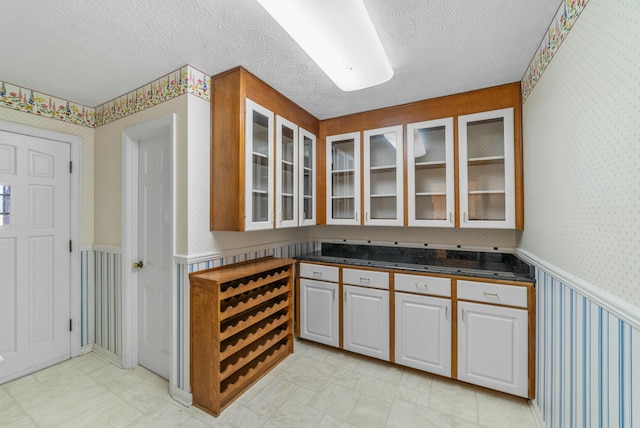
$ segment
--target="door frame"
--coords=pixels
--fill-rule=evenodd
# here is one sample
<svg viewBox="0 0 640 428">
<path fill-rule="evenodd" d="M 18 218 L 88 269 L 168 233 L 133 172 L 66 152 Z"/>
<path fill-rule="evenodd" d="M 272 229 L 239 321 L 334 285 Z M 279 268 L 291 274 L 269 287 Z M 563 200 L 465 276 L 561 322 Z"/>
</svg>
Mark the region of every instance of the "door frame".
<svg viewBox="0 0 640 428">
<path fill-rule="evenodd" d="M 78 135 L 72 135 L 13 123 L 0 120 L 0 130 L 12 133 L 70 144 L 70 159 L 73 165 L 70 181 L 70 209 L 69 213 L 70 229 L 70 238 L 73 244 L 70 256 L 69 277 L 69 302 L 70 318 L 75 329 L 71 332 L 70 341 L 70 354 L 72 358 L 80 355 L 81 341 L 81 310 L 80 287 L 80 264 L 81 242 L 81 189 L 82 167 L 81 161 L 82 145 L 82 137 Z"/>
<path fill-rule="evenodd" d="M 171 203 L 170 222 L 172 229 L 170 235 L 172 256 L 175 256 L 175 175 L 176 117 L 174 113 L 141 124 L 126 128 L 122 132 L 122 284 L 122 366 L 127 369 L 135 367 L 138 363 L 138 276 L 134 275 L 131 265 L 134 260 L 138 260 L 138 241 L 139 237 L 138 222 L 138 162 L 139 140 L 156 135 L 160 132 L 168 132 L 170 137 L 170 195 Z M 177 274 L 176 266 L 172 258 L 170 304 L 171 310 L 169 315 L 171 328 L 169 380 L 169 391 L 172 396 L 177 378 L 177 351 L 176 338 L 177 313 L 176 306 L 177 298 L 175 285 L 173 280 Z"/>
</svg>

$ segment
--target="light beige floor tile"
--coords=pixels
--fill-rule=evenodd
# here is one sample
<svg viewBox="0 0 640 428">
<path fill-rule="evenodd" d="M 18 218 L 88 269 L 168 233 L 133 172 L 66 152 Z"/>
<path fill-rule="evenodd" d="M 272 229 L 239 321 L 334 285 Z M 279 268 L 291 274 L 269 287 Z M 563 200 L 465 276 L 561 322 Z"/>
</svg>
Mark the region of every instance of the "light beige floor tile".
<svg viewBox="0 0 640 428">
<path fill-rule="evenodd" d="M 429 407 L 429 399 L 430 391 L 422 391 L 410 388 L 400 385 L 397 390 L 396 399 L 397 399 L 427 408 Z"/>
<path fill-rule="evenodd" d="M 355 428 L 355 426 L 332 416 L 327 414 L 323 418 L 317 428 Z"/>
<path fill-rule="evenodd" d="M 494 428 L 509 428 L 513 427 L 524 428 L 536 428 L 537 424 L 533 416 L 528 400 L 497 393 L 486 392 L 482 391 L 477 393 L 479 416 L 479 421 L 481 425 Z"/>
<path fill-rule="evenodd" d="M 245 405 L 257 396 L 262 394 L 266 391 L 268 386 L 278 377 L 271 372 L 270 372 L 264 376 L 257 382 L 248 390 L 243 394 L 234 401 L 236 402 Z"/>
<path fill-rule="evenodd" d="M 3 387 L 0 387 L 0 425 L 12 426 L 16 425 L 21 426 L 28 426 L 29 423 L 33 424 L 29 416 L 25 413 L 20 405 L 10 395 Z"/>
<path fill-rule="evenodd" d="M 360 362 L 355 370 L 356 372 L 391 383 L 400 384 L 404 371 L 403 369 L 382 361 L 379 362 L 372 359 L 368 359 Z"/>
<path fill-rule="evenodd" d="M 383 380 L 365 375 L 362 375 L 360 379 L 353 389 L 363 394 L 371 396 L 390 403 L 395 399 L 399 386 L 398 384 L 391 383 Z"/>
<path fill-rule="evenodd" d="M 254 396 L 254 398 L 244 405 L 255 412 L 268 418 L 272 416 L 281 405 L 290 400 L 291 395 L 293 394 L 297 387 L 295 384 L 282 379 L 276 379 L 270 383 L 266 389 L 260 393 Z"/>
<path fill-rule="evenodd" d="M 181 425 L 178 427 L 183 428 L 209 428 L 213 426 L 221 426 L 219 425 L 207 424 L 194 417 L 192 417 L 187 420 Z"/>
<path fill-rule="evenodd" d="M 335 366 L 335 367 L 329 379 L 329 382 L 334 384 L 353 389 L 363 375 L 363 374 L 354 371 L 340 366 Z"/>
<path fill-rule="evenodd" d="M 123 399 L 144 413 L 150 412 L 171 400 L 168 394 L 168 382 L 164 379 L 158 376 L 154 376 L 136 385 L 119 395 Z"/>
<path fill-rule="evenodd" d="M 99 357 L 94 353 L 88 353 L 74 359 L 72 359 L 73 364 L 75 368 L 89 374 L 107 365 L 111 365 L 113 364 Z"/>
<path fill-rule="evenodd" d="M 291 428 L 312 427 L 316 427 L 320 422 L 324 416 L 324 412 L 313 408 L 294 400 L 289 400 L 282 405 L 269 419 L 263 426 L 265 428 Z"/>
<path fill-rule="evenodd" d="M 390 412 L 392 404 L 370 396 L 361 395 L 358 400 L 347 420 L 347 422 L 357 427 L 364 428 L 369 428 L 384 427 Z"/>
<path fill-rule="evenodd" d="M 13 398 L 18 401 L 25 411 L 39 407 L 51 400 L 57 398 L 66 393 L 75 391 L 93 386 L 97 386 L 97 383 L 90 377 L 81 371 L 73 371 L 69 370 L 68 372 L 56 371 L 56 375 L 46 376 L 42 377 L 46 382 L 38 382 L 32 383 L 28 389 L 21 389 L 17 392 L 10 392 Z"/>
<path fill-rule="evenodd" d="M 131 374 L 129 370 L 123 369 L 113 364 L 106 364 L 88 373 L 87 374 L 101 384 L 105 384 L 113 381 L 121 377 Z"/>
<path fill-rule="evenodd" d="M 324 361 L 328 363 L 347 370 L 354 372 L 361 361 L 359 358 L 356 358 L 350 354 L 337 350 L 329 354 Z"/>
<path fill-rule="evenodd" d="M 69 391 L 26 411 L 36 423 L 39 427 L 57 427 L 62 425 L 75 418 L 79 415 L 102 404 L 115 396 L 103 387 L 103 386 L 93 383 L 94 384 Z"/>
<path fill-rule="evenodd" d="M 347 418 L 353 409 L 360 395 L 358 392 L 336 385 L 329 383 L 316 393 L 309 403 L 310 406 L 331 415 L 343 420 Z"/>
<path fill-rule="evenodd" d="M 119 395 L 139 384 L 151 378 L 158 377 L 154 373 L 140 366 L 135 366 L 137 367 L 127 370 L 116 367 L 117 372 L 114 372 L 115 376 L 111 378 L 107 377 L 105 372 L 101 373 L 96 380 L 112 392 Z"/>
<path fill-rule="evenodd" d="M 400 400 L 396 400 L 393 404 L 388 418 L 387 427 L 394 428 L 481 428 L 481 426 L 466 420 L 458 418 L 452 415 L 442 413 Z"/>
<path fill-rule="evenodd" d="M 282 373 L 279 377 L 295 384 L 317 391 L 325 384 L 335 369 L 335 367 L 322 361 L 317 360 L 305 357 L 301 357 L 294 362 L 288 369 L 286 372 Z"/>
<path fill-rule="evenodd" d="M 178 404 L 171 400 L 151 411 L 146 413 L 137 419 L 131 422 L 128 426 L 132 428 L 137 427 L 170 428 L 179 427 L 192 418 L 190 414 L 186 412 L 184 407 Z"/>
<path fill-rule="evenodd" d="M 430 391 L 433 377 L 426 373 L 421 373 L 416 371 L 405 369 L 402 375 L 400 383 L 401 386 L 413 389 L 419 391 L 428 392 Z"/>
<path fill-rule="evenodd" d="M 26 390 L 28 390 L 36 386 L 42 385 L 35 379 L 34 375 L 28 375 L 23 377 L 4 384 L 2 386 L 7 392 L 13 396 L 17 395 Z"/>
<path fill-rule="evenodd" d="M 119 397 L 115 396 L 97 406 L 87 409 L 76 417 L 72 417 L 69 421 L 61 426 L 63 428 L 88 427 L 100 426 L 121 427 L 125 427 L 135 420 L 142 416 L 142 412 L 130 405 Z"/>
<path fill-rule="evenodd" d="M 297 386 L 291 398 L 304 404 L 309 404 L 309 403 L 316 393 L 317 392 L 301 386 Z"/>
<path fill-rule="evenodd" d="M 221 427 L 226 428 L 241 428 L 254 427 L 258 428 L 263 426 L 267 422 L 267 418 L 243 406 L 238 406 L 225 409 L 217 419 Z"/>
<path fill-rule="evenodd" d="M 462 419 L 475 423 L 479 423 L 478 412 L 478 406 L 476 396 L 476 390 L 469 386 L 451 381 L 439 380 L 434 379 L 432 383 L 429 401 L 429 408 L 439 412 L 455 416 Z"/>
</svg>

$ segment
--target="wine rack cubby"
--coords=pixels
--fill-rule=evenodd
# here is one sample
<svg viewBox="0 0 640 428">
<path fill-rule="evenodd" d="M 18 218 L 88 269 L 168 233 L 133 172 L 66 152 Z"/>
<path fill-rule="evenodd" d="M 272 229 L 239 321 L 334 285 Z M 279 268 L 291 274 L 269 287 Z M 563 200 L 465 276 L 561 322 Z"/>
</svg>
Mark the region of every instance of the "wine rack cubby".
<svg viewBox="0 0 640 428">
<path fill-rule="evenodd" d="M 247 262 L 190 273 L 191 303 L 191 386 L 194 405 L 214 415 L 218 415 L 222 410 L 293 351 L 293 299 L 294 261 L 289 259 L 264 258 Z"/>
</svg>

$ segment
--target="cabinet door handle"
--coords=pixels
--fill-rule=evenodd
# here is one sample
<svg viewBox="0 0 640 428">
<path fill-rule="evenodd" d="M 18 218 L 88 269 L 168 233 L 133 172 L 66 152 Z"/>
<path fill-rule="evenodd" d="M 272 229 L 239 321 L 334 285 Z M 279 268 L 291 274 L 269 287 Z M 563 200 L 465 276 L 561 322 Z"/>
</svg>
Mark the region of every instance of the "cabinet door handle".
<svg viewBox="0 0 640 428">
<path fill-rule="evenodd" d="M 464 309 L 461 309 L 461 314 L 463 323 L 465 320 L 465 313 Z"/>
<path fill-rule="evenodd" d="M 332 300 L 335 300 L 335 289 L 332 289 Z"/>
<path fill-rule="evenodd" d="M 344 300 L 346 303 L 347 299 L 347 292 L 345 289 L 344 294 Z"/>
<path fill-rule="evenodd" d="M 415 286 L 417 288 L 422 288 L 426 289 L 428 288 L 428 284 L 422 284 L 416 283 Z"/>
<path fill-rule="evenodd" d="M 498 293 L 483 292 L 484 296 L 487 297 L 496 297 L 496 298 L 498 297 Z"/>
<path fill-rule="evenodd" d="M 369 214 L 367 211 L 365 214 L 365 221 L 369 221 Z"/>
<path fill-rule="evenodd" d="M 467 223 L 467 214 L 468 213 L 464 212 L 463 217 L 463 222 L 466 223 Z"/>
<path fill-rule="evenodd" d="M 359 220 L 358 212 L 355 212 L 355 221 L 358 222 Z"/>
<path fill-rule="evenodd" d="M 368 278 L 360 277 L 360 282 L 368 283 L 370 282 L 370 278 Z"/>
<path fill-rule="evenodd" d="M 453 213 L 449 212 L 449 222 L 452 223 L 452 214 Z"/>
<path fill-rule="evenodd" d="M 322 274 L 321 272 L 314 271 L 313 273 L 313 277 L 316 278 L 321 278 Z"/>
<path fill-rule="evenodd" d="M 448 306 L 445 306 L 445 319 L 449 320 L 447 319 L 449 319 L 448 310 Z"/>
</svg>

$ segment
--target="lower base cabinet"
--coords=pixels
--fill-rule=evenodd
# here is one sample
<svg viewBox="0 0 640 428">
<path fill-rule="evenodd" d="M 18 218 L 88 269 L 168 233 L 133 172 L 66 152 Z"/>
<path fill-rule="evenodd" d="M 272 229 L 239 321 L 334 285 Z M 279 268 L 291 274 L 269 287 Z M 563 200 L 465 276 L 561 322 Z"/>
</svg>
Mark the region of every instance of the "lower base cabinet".
<svg viewBox="0 0 640 428">
<path fill-rule="evenodd" d="M 467 302 L 458 302 L 458 379 L 466 382 L 524 397 L 528 397 L 528 319 L 527 310 Z"/>
<path fill-rule="evenodd" d="M 364 355 L 388 361 L 390 357 L 389 320 L 389 290 L 384 290 L 344 285 L 344 349 Z"/>
<path fill-rule="evenodd" d="M 339 347 L 339 324 L 338 301 L 338 284 L 334 283 L 304 279 L 300 279 L 300 303 L 301 307 L 300 316 L 300 337 L 330 346 Z"/>
<path fill-rule="evenodd" d="M 451 377 L 451 300 L 404 293 L 395 293 L 395 363 L 447 377 Z"/>
</svg>

